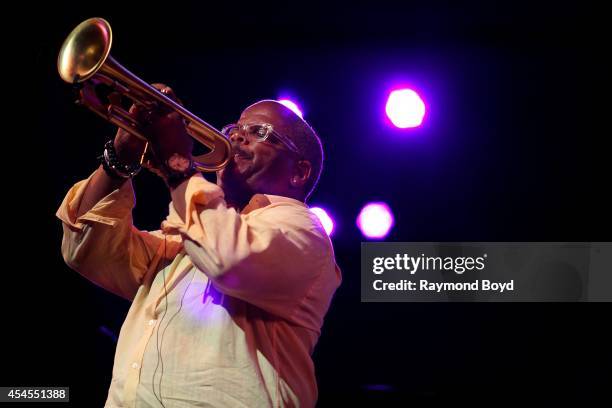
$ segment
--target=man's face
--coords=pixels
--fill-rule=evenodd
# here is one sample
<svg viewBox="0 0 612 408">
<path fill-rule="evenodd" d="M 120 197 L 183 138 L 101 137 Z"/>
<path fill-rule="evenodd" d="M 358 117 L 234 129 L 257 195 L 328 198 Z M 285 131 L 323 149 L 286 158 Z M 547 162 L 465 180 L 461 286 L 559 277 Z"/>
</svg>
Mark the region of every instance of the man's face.
<svg viewBox="0 0 612 408">
<path fill-rule="evenodd" d="M 251 195 L 257 193 L 283 195 L 289 188 L 296 158 L 294 154 L 272 136 L 262 143 L 247 132 L 237 131 L 230 139 L 233 150 L 229 164 L 218 173 L 218 184 L 228 193 Z M 250 107 L 243 112 L 237 124 L 239 125 L 261 123 L 266 123 L 272 125 L 275 131 L 286 136 L 291 130 L 290 124 L 292 119 L 283 106 L 270 102 L 261 102 Z"/>
</svg>

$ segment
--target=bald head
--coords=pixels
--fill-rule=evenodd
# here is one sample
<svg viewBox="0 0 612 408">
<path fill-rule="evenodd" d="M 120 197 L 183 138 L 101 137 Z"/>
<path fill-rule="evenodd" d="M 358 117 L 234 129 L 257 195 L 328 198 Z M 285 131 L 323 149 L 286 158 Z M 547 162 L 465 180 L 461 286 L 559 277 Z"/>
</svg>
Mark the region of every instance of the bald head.
<svg viewBox="0 0 612 408">
<path fill-rule="evenodd" d="M 321 174 L 324 155 L 321 142 L 318 136 L 309 124 L 289 108 L 275 100 L 262 100 L 251 105 L 244 110 L 241 115 L 240 121 L 251 121 L 254 119 L 259 119 L 263 122 L 269 123 L 273 125 L 275 131 L 291 140 L 297 148 L 301 157 L 309 162 L 311 166 L 310 174 L 306 184 L 304 186 L 304 199 L 308 198 L 316 186 Z"/>
</svg>

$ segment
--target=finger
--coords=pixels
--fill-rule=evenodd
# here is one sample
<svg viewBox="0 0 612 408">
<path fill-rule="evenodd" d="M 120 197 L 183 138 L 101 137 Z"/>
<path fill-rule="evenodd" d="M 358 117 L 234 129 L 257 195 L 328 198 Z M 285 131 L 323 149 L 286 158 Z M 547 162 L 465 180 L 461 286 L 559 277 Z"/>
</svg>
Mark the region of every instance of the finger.
<svg viewBox="0 0 612 408">
<path fill-rule="evenodd" d="M 133 103 L 129 110 L 129 115 L 133 118 L 138 122 L 143 123 L 150 123 L 155 115 L 154 110 L 145 108 L 145 107 L 139 104 Z"/>
<path fill-rule="evenodd" d="M 169 97 L 173 99 L 177 97 L 172 89 L 172 88 L 162 83 L 153 83 L 152 86 L 162 93 Z"/>
<path fill-rule="evenodd" d="M 170 87 L 162 83 L 153 83 L 152 86 L 168 97 L 182 106 L 183 104 L 181 100 L 177 97 L 173 89 Z"/>
<path fill-rule="evenodd" d="M 152 83 L 151 86 L 152 86 L 158 90 L 160 91 L 165 88 L 169 88 L 166 84 L 160 83 Z"/>
</svg>

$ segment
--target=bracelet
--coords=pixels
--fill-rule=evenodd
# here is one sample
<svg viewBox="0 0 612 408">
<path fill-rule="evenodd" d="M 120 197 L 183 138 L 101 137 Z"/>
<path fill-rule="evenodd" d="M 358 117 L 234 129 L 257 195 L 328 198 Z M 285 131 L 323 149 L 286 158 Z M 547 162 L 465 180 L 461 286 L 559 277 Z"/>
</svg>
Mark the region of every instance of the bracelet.
<svg viewBox="0 0 612 408">
<path fill-rule="evenodd" d="M 114 139 L 110 139 L 105 143 L 104 154 L 100 157 L 102 165 L 106 173 L 112 178 L 118 180 L 125 180 L 133 177 L 141 171 L 142 167 L 140 164 L 134 164 L 128 165 L 120 163 L 116 155 L 116 152 L 114 148 Z"/>
</svg>

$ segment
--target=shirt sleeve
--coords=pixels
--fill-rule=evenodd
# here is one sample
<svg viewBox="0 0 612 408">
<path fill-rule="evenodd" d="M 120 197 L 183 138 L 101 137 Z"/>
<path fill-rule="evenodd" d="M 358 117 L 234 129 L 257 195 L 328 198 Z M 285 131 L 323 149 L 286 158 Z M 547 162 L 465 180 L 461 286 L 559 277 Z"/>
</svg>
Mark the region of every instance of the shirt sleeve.
<svg viewBox="0 0 612 408">
<path fill-rule="evenodd" d="M 311 213 L 305 205 L 294 200 L 275 202 L 243 215 L 227 206 L 222 189 L 199 176 L 194 176 L 188 182 L 185 193 L 186 214 L 180 217 L 172 204 L 166 225 L 177 228 L 182 235 L 185 250 L 196 267 L 206 274 L 218 290 L 228 295 L 239 298 L 276 315 L 290 317 L 295 309 L 314 288 L 326 282 L 335 289 L 337 282 L 335 263 L 331 243 L 315 215 Z"/>
<path fill-rule="evenodd" d="M 100 200 L 91 210 L 77 218 L 76 214 L 82 198 L 92 176 L 87 179 L 79 182 L 69 190 L 56 214 L 62 222 L 63 234 L 61 249 L 62 255 L 67 265 L 91 281 L 115 294 L 130 300 L 133 299 L 146 274 L 157 265 L 164 255 L 177 253 L 177 242 L 172 240 L 167 241 L 159 231 L 151 232 L 141 231 L 134 227 L 132 221 L 132 210 L 135 204 L 134 190 L 130 181 Z"/>
</svg>

